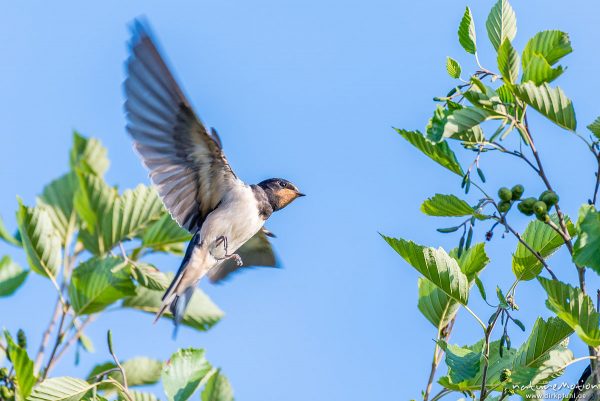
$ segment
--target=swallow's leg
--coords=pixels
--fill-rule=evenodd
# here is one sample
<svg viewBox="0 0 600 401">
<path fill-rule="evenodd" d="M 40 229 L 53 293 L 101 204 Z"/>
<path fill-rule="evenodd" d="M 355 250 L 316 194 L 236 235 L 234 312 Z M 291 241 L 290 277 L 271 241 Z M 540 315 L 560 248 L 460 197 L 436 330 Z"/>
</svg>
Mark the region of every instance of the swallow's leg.
<svg viewBox="0 0 600 401">
<path fill-rule="evenodd" d="M 234 259 L 238 267 L 240 267 L 244 264 L 241 258 L 238 254 L 228 254 L 228 244 L 227 237 L 223 236 L 221 236 L 217 238 L 216 242 L 216 246 L 218 246 L 222 243 L 224 244 L 225 256 L 221 258 L 216 258 L 216 259 L 221 261 L 223 260 Z"/>
<path fill-rule="evenodd" d="M 227 237 L 223 236 L 221 236 L 216 239 L 216 240 L 215 246 L 217 247 L 222 243 L 223 243 L 225 252 L 227 255 L 228 245 Z"/>
</svg>

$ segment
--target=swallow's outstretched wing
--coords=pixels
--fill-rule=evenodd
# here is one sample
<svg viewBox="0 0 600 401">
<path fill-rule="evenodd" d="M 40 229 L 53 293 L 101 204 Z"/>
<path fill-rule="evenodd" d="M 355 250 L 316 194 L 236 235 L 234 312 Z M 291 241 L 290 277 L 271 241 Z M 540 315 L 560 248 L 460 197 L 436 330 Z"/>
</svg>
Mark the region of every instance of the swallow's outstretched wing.
<svg viewBox="0 0 600 401">
<path fill-rule="evenodd" d="M 234 261 L 230 260 L 226 260 L 209 271 L 207 275 L 212 283 L 216 283 L 226 279 L 229 274 L 240 271 L 244 267 L 278 267 L 278 262 L 265 230 L 261 230 L 235 252 L 241 257 L 243 263 L 242 268 L 238 267 Z"/>
<path fill-rule="evenodd" d="M 126 64 L 127 76 L 124 86 L 127 98 L 125 108 L 128 122 L 127 129 L 134 140 L 134 146 L 141 158 L 143 163 L 150 171 L 150 177 L 166 207 L 179 225 L 193 233 L 200 227 L 208 214 L 215 209 L 225 193 L 240 182 L 233 172 L 222 151 L 220 140 L 215 131 L 209 132 L 195 114 L 160 54 L 148 28 L 138 21 L 134 21 L 133 35 L 130 45 L 130 56 Z"/>
</svg>

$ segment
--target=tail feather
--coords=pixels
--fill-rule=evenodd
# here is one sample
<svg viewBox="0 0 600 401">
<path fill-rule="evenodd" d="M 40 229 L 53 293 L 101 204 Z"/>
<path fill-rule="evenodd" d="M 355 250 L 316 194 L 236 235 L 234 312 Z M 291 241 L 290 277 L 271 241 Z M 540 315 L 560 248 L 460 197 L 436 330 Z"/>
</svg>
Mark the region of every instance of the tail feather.
<svg viewBox="0 0 600 401">
<path fill-rule="evenodd" d="M 185 269 L 190 261 L 194 247 L 200 243 L 200 236 L 199 231 L 197 231 L 188 245 L 185 255 L 179 268 L 174 278 L 170 284 L 162 298 L 162 303 L 155 317 L 154 324 L 166 311 L 168 307 L 174 318 L 174 323 L 176 327 L 181 321 L 194 290 L 194 287 L 187 288 L 183 294 L 178 295 L 179 290 L 179 285 L 185 273 Z"/>
<path fill-rule="evenodd" d="M 175 299 L 171 303 L 169 309 L 173 316 L 174 328 L 173 335 L 174 340 L 177 334 L 178 328 L 183 318 L 188 305 L 193 295 L 195 288 L 191 287 L 186 289 L 182 295 L 175 296 Z"/>
</svg>

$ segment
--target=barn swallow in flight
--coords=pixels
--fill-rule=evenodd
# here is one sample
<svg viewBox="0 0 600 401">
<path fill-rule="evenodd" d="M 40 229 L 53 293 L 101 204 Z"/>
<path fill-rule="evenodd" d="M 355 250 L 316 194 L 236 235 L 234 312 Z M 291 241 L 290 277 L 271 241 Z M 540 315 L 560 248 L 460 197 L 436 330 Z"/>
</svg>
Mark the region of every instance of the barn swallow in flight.
<svg viewBox="0 0 600 401">
<path fill-rule="evenodd" d="M 304 196 L 295 185 L 285 179 L 271 178 L 254 185 L 248 185 L 236 176 L 223 153 L 221 140 L 215 130 L 208 131 L 194 111 L 164 61 L 147 26 L 135 20 L 130 45 L 130 55 L 126 63 L 127 77 L 125 82 L 127 129 L 133 140 L 135 149 L 150 172 L 150 178 L 166 208 L 179 225 L 193 234 L 177 273 L 162 298 L 162 304 L 157 314 L 157 319 L 169 308 L 174 317 L 175 327 L 180 323 L 197 284 L 207 274 L 212 281 L 217 281 L 243 265 L 275 266 L 275 259 L 267 235 L 273 236 L 262 226 L 272 213 L 285 207 L 299 197 Z"/>
</svg>

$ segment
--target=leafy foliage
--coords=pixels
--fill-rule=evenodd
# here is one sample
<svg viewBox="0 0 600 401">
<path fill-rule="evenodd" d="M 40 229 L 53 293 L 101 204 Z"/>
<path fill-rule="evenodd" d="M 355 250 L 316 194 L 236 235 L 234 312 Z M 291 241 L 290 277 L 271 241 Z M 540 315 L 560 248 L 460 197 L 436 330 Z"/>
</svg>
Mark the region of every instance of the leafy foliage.
<svg viewBox="0 0 600 401">
<path fill-rule="evenodd" d="M 0 297 L 3 297 L 11 295 L 23 284 L 29 272 L 24 270 L 7 256 L 4 256 L 0 261 Z"/>
<path fill-rule="evenodd" d="M 511 84 L 516 82 L 518 78 L 519 74 L 519 55 L 513 47 L 509 39 L 505 39 L 502 43 L 498 49 L 498 66 L 501 73 L 506 83 L 511 83 Z"/>
<path fill-rule="evenodd" d="M 230 383 L 228 379 L 223 375 L 219 369 L 212 374 L 205 387 L 201 395 L 201 401 L 233 401 L 233 391 Z"/>
<path fill-rule="evenodd" d="M 387 243 L 412 266 L 429 280 L 441 289 L 451 298 L 464 305 L 468 303 L 469 289 L 469 285 L 467 277 L 460 269 L 456 260 L 452 258 L 442 249 L 429 248 L 418 245 L 411 241 L 407 241 L 383 236 Z"/>
<path fill-rule="evenodd" d="M 593 206 L 583 205 L 580 211 L 577 228 L 578 234 L 574 247 L 573 261 L 580 265 L 592 268 L 596 273 L 600 274 L 600 215 Z"/>
<path fill-rule="evenodd" d="M 426 214 L 432 216 L 469 216 L 475 214 L 475 210 L 463 200 L 453 195 L 437 194 L 423 202 L 421 206 L 421 211 Z"/>
<path fill-rule="evenodd" d="M 436 144 L 431 142 L 418 131 L 396 130 L 400 135 L 415 147 L 433 160 L 454 173 L 459 175 L 463 175 L 463 171 L 462 168 L 458 162 L 454 153 L 445 142 L 438 143 Z"/>
<path fill-rule="evenodd" d="M 458 33 L 459 41 L 461 45 L 468 53 L 475 54 L 476 52 L 476 36 L 475 27 L 472 14 L 470 9 L 471 8 L 467 7 L 460 23 Z"/>
<path fill-rule="evenodd" d="M 600 216 L 595 207 L 600 193 L 597 176 L 592 197 L 581 207 L 577 224 L 573 224 L 559 205 L 560 197 L 554 189 L 534 137 L 534 126 L 528 118 L 532 108 L 559 127 L 575 133 L 577 126 L 574 104 L 559 87 L 549 85 L 567 70 L 558 62 L 572 51 L 569 35 L 556 29 L 539 32 L 529 40 L 520 54 L 513 44 L 517 32 L 516 15 L 508 0 L 497 0 L 486 19 L 486 30 L 495 54 L 498 72 L 486 67 L 477 53 L 473 15 L 468 7 L 461 19 L 458 33 L 460 45 L 473 56 L 477 69 L 468 76 L 461 60 L 447 57 L 446 68 L 450 76 L 458 80 L 445 95 L 433 97 L 436 104 L 423 136 L 417 131 L 396 130 L 414 146 L 441 165 L 462 177 L 461 188 L 467 193 L 474 188 L 479 198 L 470 204 L 456 196 L 437 194 L 423 202 L 420 210 L 428 216 L 462 217 L 463 222 L 436 230 L 448 236 L 459 235 L 458 246 L 451 251 L 421 246 L 411 241 L 384 236 L 384 240 L 406 261 L 422 275 L 418 280 L 418 309 L 437 331 L 433 362 L 427 385 L 422 393 L 424 401 L 431 399 L 434 380 L 443 354 L 447 371 L 437 382 L 443 388 L 433 400 L 452 392 L 461 392 L 463 396 L 481 401 L 492 399 L 509 400 L 514 393 L 525 399 L 544 397 L 544 385 L 561 376 L 568 365 L 588 358 L 575 358 L 567 342 L 573 332 L 589 346 L 590 367 L 600 370 L 597 358 L 600 341 L 600 314 L 592 299 L 586 292 L 586 270 L 591 269 L 600 274 Z M 471 245 L 483 224 L 486 240 L 492 241 L 498 231 L 515 238 L 518 243 L 512 255 L 512 271 L 516 279 L 507 290 L 496 284 L 497 303 L 488 298 L 484 282 L 479 274 L 489 261 L 482 244 Z M 546 306 L 557 316 L 546 319 L 539 317 L 529 332 L 527 340 L 517 348 L 513 347 L 511 337 L 513 329 L 526 332 L 529 325 L 518 319 L 517 288 L 536 284 L 527 282 L 536 278 L 547 294 Z M 514 160 L 520 159 L 546 189 L 540 194 L 529 194 L 521 183 L 511 182 L 512 187 L 487 188 L 486 177 L 494 166 L 501 175 L 506 168 L 496 160 L 487 158 L 492 153 L 512 156 Z M 461 346 L 448 344 L 448 338 L 461 321 L 456 316 L 463 307 L 482 329 L 482 338 L 473 345 Z M 565 266 L 548 263 L 549 258 L 560 249 L 570 253 L 578 279 L 577 287 L 562 281 L 566 276 Z M 592 154 L 600 169 L 600 117 L 587 126 L 593 136 L 578 135 Z M 468 303 L 470 290 L 474 283 L 478 289 L 490 317 L 484 320 Z M 513 217 L 517 212 L 530 218 L 524 232 Z M 467 151 L 460 154 L 450 146 L 457 143 Z M 570 162 L 567 154 L 561 154 L 560 164 Z M 471 159 L 461 165 L 463 153 Z M 514 139 L 504 142 L 513 133 Z"/>
<path fill-rule="evenodd" d="M 135 287 L 129 273 L 129 267 L 126 262 L 119 258 L 115 257 L 105 258 L 106 259 L 92 258 L 78 266 L 73 272 L 69 288 L 69 293 L 73 308 L 75 312 L 80 315 L 95 313 L 102 310 L 111 304 L 125 297 L 135 294 Z"/>
<path fill-rule="evenodd" d="M 219 321 L 222 317 L 223 313 L 200 289 L 196 289 L 192 297 L 182 321 L 182 324 L 203 331 L 207 330 Z M 122 306 L 135 309 L 154 314 L 160 309 L 162 295 L 164 291 L 160 290 L 154 290 L 143 287 L 137 287 L 135 295 L 124 300 Z M 168 318 L 172 315 L 167 311 L 162 317 Z M 173 276 L 168 276 L 169 280 Z"/>
<path fill-rule="evenodd" d="M 46 276 L 56 276 L 61 264 L 61 254 L 60 239 L 53 227 L 49 215 L 44 209 L 37 207 L 29 208 L 20 203 L 17 215 L 17 220 L 20 234 L 27 259 L 32 270 L 41 275 Z"/>
<path fill-rule="evenodd" d="M 25 270 L 7 256 L 0 258 L 0 297 L 11 296 L 22 286 L 30 271 L 51 279 L 47 282 L 59 293 L 56 308 L 35 362 L 27 353 L 27 335 L 20 329 L 15 339 L 6 331 L 4 343 L 0 339 L 0 364 L 9 363 L 10 369 L 0 368 L 0 398 L 7 401 L 105 401 L 109 398 L 131 401 L 158 401 L 157 397 L 149 393 L 134 391 L 129 388 L 157 383 L 162 378 L 168 399 L 184 401 L 205 384 L 203 399 L 230 401 L 233 393 L 227 379 L 204 359 L 204 350 L 190 349 L 177 352 L 167 364 L 147 357 L 138 357 L 119 362 L 112 345 L 112 334 L 108 338 L 109 351 L 114 360 L 96 366 L 89 375 L 87 381 L 72 377 L 53 377 L 49 375 L 60 356 L 73 345 L 77 345 L 76 364 L 80 358 L 80 350 L 95 352 L 92 340 L 85 333 L 88 324 L 107 308 L 156 313 L 161 303 L 161 297 L 173 276 L 165 273 L 145 259 L 157 251 L 179 256 L 190 234 L 178 226 L 164 208 L 154 189 L 143 185 L 119 192 L 105 181 L 104 176 L 109 165 L 106 149 L 96 139 L 88 139 L 76 133 L 70 155 L 70 170 L 45 186 L 34 206 L 27 206 L 19 199 L 17 213 L 18 234 L 12 236 L 0 220 L 0 236 L 6 243 L 23 248 L 30 270 Z M 184 325 L 199 331 L 206 331 L 222 318 L 223 312 L 198 288 L 193 296 L 183 321 Z"/>
<path fill-rule="evenodd" d="M 516 35 L 517 31 L 516 16 L 510 4 L 507 0 L 498 0 L 491 11 L 486 22 L 486 26 L 489 39 L 496 50 L 498 50 L 505 41 L 511 42 Z"/>
<path fill-rule="evenodd" d="M 523 240 L 534 250 L 539 253 L 542 257 L 547 258 L 564 245 L 564 240 L 558 233 L 547 224 L 537 220 L 529 223 L 523 234 Z M 526 281 L 531 280 L 538 276 L 542 270 L 542 263 L 534 254 L 521 243 L 519 243 L 512 259 L 512 266 L 513 272 L 518 279 Z M 574 228 L 568 217 L 566 221 L 570 235 L 574 234 Z M 549 218 L 556 224 L 559 222 L 558 216 L 554 215 Z"/>
<path fill-rule="evenodd" d="M 28 401 L 77 401 L 82 399 L 90 389 L 96 386 L 80 379 L 71 377 L 59 377 L 57 378 L 51 378 L 44 381 L 39 385 L 35 387 Z"/>
<path fill-rule="evenodd" d="M 189 349 L 183 349 L 174 354 L 169 361 L 164 367 L 162 373 L 162 377 L 165 393 L 170 401 L 184 401 L 190 398 L 198 388 L 205 377 L 210 373 L 212 368 L 205 358 L 203 350 Z"/>
<path fill-rule="evenodd" d="M 581 339 L 589 345 L 596 347 L 600 345 L 600 315 L 596 310 L 590 297 L 582 293 L 580 289 L 571 286 L 556 280 L 550 280 L 540 277 L 539 282 L 546 291 L 548 298 L 545 305 L 574 330 Z"/>
<path fill-rule="evenodd" d="M 515 87 L 515 92 L 517 96 L 543 115 L 560 126 L 571 131 L 575 131 L 576 127 L 576 123 L 575 112 L 571 101 L 566 96 L 560 88 L 551 88 L 547 83 L 537 86 L 530 81 Z"/>
<path fill-rule="evenodd" d="M 460 64 L 455 60 L 450 57 L 447 57 L 446 66 L 447 71 L 449 75 L 453 78 L 460 78 L 461 70 Z"/>
</svg>

